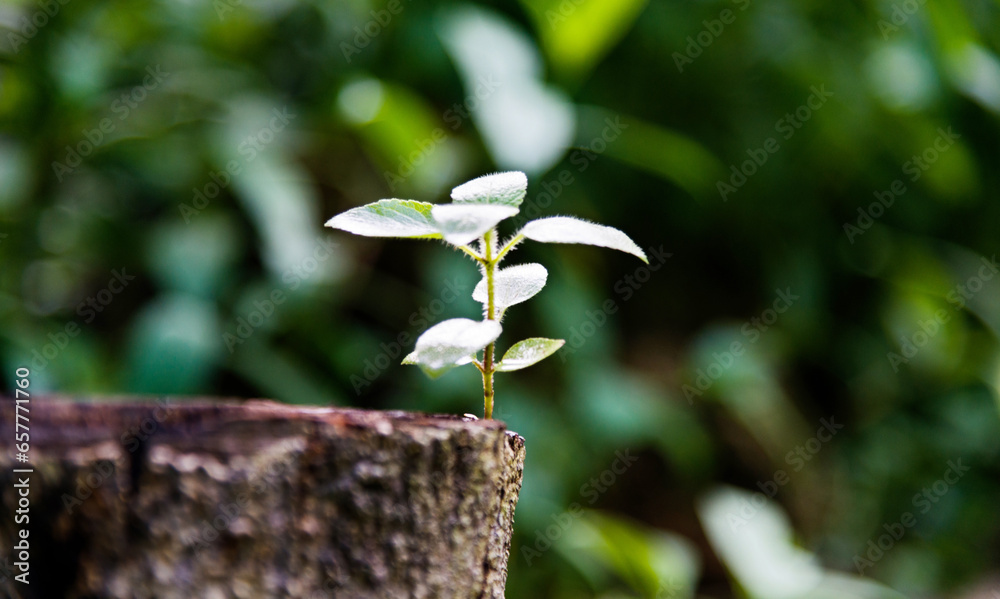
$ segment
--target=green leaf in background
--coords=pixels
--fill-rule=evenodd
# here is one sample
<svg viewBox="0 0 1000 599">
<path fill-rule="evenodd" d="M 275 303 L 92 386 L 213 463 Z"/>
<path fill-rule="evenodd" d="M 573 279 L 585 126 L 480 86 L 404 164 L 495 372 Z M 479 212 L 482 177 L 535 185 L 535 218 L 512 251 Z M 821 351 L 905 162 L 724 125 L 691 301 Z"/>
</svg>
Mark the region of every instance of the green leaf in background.
<svg viewBox="0 0 1000 599">
<path fill-rule="evenodd" d="M 564 340 L 541 338 L 529 338 L 516 343 L 506 352 L 501 361 L 496 367 L 497 372 L 507 372 L 519 370 L 535 364 L 555 353 L 560 348 L 565 344 Z"/>
<path fill-rule="evenodd" d="M 964 10 L 961 4 L 938 3 L 942 6 L 933 5 L 926 13 L 933 28 L 936 42 L 944 59 L 942 65 L 944 74 L 950 79 L 955 89 L 994 113 L 1000 115 L 1000 62 L 994 49 L 982 44 L 981 35 L 977 30 L 976 18 Z"/>
<path fill-rule="evenodd" d="M 246 167 L 232 179 L 232 190 L 254 224 L 262 243 L 262 259 L 273 277 L 279 277 L 289 270 L 297 267 L 313 254 L 317 238 L 324 232 L 313 219 L 319 208 L 319 200 L 315 188 L 307 183 L 310 177 L 300 164 L 285 152 L 277 135 L 275 141 L 253 159 L 252 168 Z M 319 269 L 310 279 L 313 284 L 323 280 L 330 281 L 336 277 L 333 266 L 339 259 L 334 256 L 327 268 Z M 239 147 L 235 131 L 230 130 L 214 143 L 221 144 L 229 143 L 231 147 Z M 239 120 L 244 123 L 256 121 L 261 113 L 260 109 L 254 109 Z M 222 163 L 225 154 L 219 151 L 217 159 Z M 294 133 L 286 130 L 288 136 Z M 251 158 L 245 156 L 248 164 Z"/>
<path fill-rule="evenodd" d="M 690 541 L 678 535 L 647 527 L 637 522 L 608 513 L 585 509 L 576 513 L 568 512 L 578 518 L 555 545 L 558 551 L 589 580 L 596 583 L 602 575 L 613 573 L 643 598 L 654 598 L 688 599 L 693 597 L 700 571 L 700 563 L 697 550 Z"/>
<path fill-rule="evenodd" d="M 451 193 L 452 199 L 457 203 L 462 203 L 504 205 L 515 207 L 520 206 L 526 194 L 527 186 L 527 179 L 525 173 L 518 171 L 510 171 L 482 176 L 467 182 L 454 188 Z"/>
<path fill-rule="evenodd" d="M 752 493 L 731 487 L 719 487 L 701 499 L 698 504 L 698 514 L 712 547 L 750 599 L 834 599 L 842 597 L 855 597 L 859 599 L 896 599 L 904 597 L 900 593 L 868 580 L 824 570 L 815 555 L 799 547 L 793 542 L 794 532 L 787 516 L 776 502 L 768 500 L 760 501 L 761 493 Z"/>
<path fill-rule="evenodd" d="M 340 90 L 337 99 L 338 111 L 346 125 L 358 136 L 361 146 L 379 168 L 382 180 L 393 194 L 407 191 L 406 195 L 418 197 L 434 197 L 465 172 L 465 152 L 457 143 L 442 113 L 417 90 L 395 81 L 365 75 L 350 78 Z"/>
<path fill-rule="evenodd" d="M 222 325 L 216 312 L 207 302 L 182 292 L 172 292 L 161 295 L 147 305 L 132 322 L 127 351 L 127 391 L 137 393 L 161 393 L 188 394 L 200 389 L 211 375 L 212 368 L 223 356 Z"/>
<path fill-rule="evenodd" d="M 431 217 L 432 204 L 412 200 L 384 199 L 377 202 L 349 210 L 334 217 L 324 224 L 329 227 L 339 229 L 358 235 L 373 237 L 422 238 L 438 238 L 442 236 Z"/>
<path fill-rule="evenodd" d="M 696 197 L 702 197 L 716 194 L 716 183 L 726 172 L 722 162 L 698 140 L 657 124 L 642 120 L 634 116 L 591 106 L 583 106 L 579 108 L 580 122 L 577 142 L 586 146 L 599 136 L 609 121 L 620 122 L 624 131 L 618 138 L 607 144 L 607 156 L 676 184 Z"/>
<path fill-rule="evenodd" d="M 628 32 L 639 15 L 647 4 L 647 0 L 575 0 L 571 3 L 564 0 L 520 0 L 531 16 L 546 53 L 556 69 L 576 76 L 585 74 Z"/>
<path fill-rule="evenodd" d="M 445 204 L 443 205 L 434 205 L 431 212 L 436 228 L 443 236 L 446 241 L 454 245 L 464 245 L 478 238 L 497 225 L 501 221 L 517 214 L 519 209 L 511 206 L 478 204 Z"/>
<path fill-rule="evenodd" d="M 547 84 L 544 79 L 543 64 L 533 40 L 517 25 L 494 11 L 470 6 L 462 6 L 447 13 L 440 23 L 439 36 L 460 73 L 467 94 L 477 99 L 477 110 L 471 112 L 472 119 L 495 163 L 501 168 L 522 170 L 535 175 L 546 171 L 561 159 L 572 141 L 575 128 L 574 107 L 568 95 L 560 88 Z"/>
<path fill-rule="evenodd" d="M 645 253 L 625 234 L 619 230 L 614 228 L 571 217 L 551 217 L 530 221 L 519 233 L 528 239 L 549 243 L 572 243 L 594 245 L 619 250 L 637 256 L 644 262 L 648 263 Z"/>
<path fill-rule="evenodd" d="M 545 286 L 547 278 L 547 271 L 542 265 L 535 263 L 531 263 L 502 268 L 495 273 L 494 303 L 497 310 L 503 310 L 510 306 L 526 301 L 538 293 Z M 473 299 L 485 305 L 488 301 L 486 281 L 484 277 L 476 286 L 472 295 Z"/>
<path fill-rule="evenodd" d="M 457 366 L 469 363 L 472 355 L 481 350 L 498 338 L 503 328 L 497 321 L 475 321 L 463 318 L 456 318 L 444 321 L 430 328 L 419 337 L 416 343 L 416 349 L 404 359 L 403 364 L 412 364 L 420 366 L 428 375 L 434 378 Z"/>
</svg>

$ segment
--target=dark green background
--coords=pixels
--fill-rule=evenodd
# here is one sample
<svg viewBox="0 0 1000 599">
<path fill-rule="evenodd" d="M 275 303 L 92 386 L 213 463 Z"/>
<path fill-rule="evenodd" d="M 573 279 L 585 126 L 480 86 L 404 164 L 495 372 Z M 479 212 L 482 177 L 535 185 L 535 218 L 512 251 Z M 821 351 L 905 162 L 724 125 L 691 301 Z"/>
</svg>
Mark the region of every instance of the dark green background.
<svg viewBox="0 0 1000 599">
<path fill-rule="evenodd" d="M 432 381 L 398 362 L 424 327 L 444 318 L 479 314 L 470 296 L 477 272 L 460 254 L 433 242 L 367 240 L 321 227 L 335 213 L 388 196 L 446 202 L 450 187 L 488 171 L 523 168 L 531 182 L 523 214 L 574 214 L 625 230 L 640 246 L 671 254 L 652 272 L 628 255 L 598 248 L 526 243 L 511 259 L 546 264 L 550 285 L 534 300 L 509 312 L 501 345 L 529 335 L 567 338 L 569 346 L 539 367 L 499 378 L 496 414 L 527 439 L 528 458 L 507 587 L 509 597 L 882 597 L 891 592 L 832 574 L 856 575 L 855 560 L 908 511 L 917 521 L 864 575 L 909 595 L 944 597 L 988 579 L 998 564 L 999 517 L 1000 284 L 986 265 L 997 252 L 1000 88 L 1000 1 L 925 2 L 549 0 L 489 3 L 265 0 L 237 2 L 4 0 L 0 12 L 0 356 L 8 381 L 18 365 L 31 364 L 34 389 L 79 394 L 207 394 L 379 408 L 482 413 L 480 381 L 472 368 Z M 774 494 L 738 541 L 705 535 L 733 488 Z M 919 495 L 958 461 L 970 469 L 922 512 Z M 830 418 L 844 427 L 825 443 L 810 441 Z M 790 541 L 816 556 L 810 567 L 792 558 Z M 794 536 L 772 525 L 778 509 L 788 514 Z"/>
</svg>

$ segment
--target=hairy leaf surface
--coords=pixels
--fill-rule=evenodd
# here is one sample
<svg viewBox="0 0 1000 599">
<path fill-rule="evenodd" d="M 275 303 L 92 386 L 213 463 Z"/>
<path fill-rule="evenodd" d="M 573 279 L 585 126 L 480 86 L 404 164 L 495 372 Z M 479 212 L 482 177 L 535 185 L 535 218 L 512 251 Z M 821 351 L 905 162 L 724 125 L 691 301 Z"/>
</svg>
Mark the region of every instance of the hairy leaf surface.
<svg viewBox="0 0 1000 599">
<path fill-rule="evenodd" d="M 362 236 L 375 237 L 419 238 L 438 238 L 442 237 L 431 216 L 433 204 L 412 200 L 384 199 L 373 203 L 351 209 L 332 218 L 326 222 L 325 226 L 342 230 Z"/>
<path fill-rule="evenodd" d="M 521 204 L 526 194 L 527 186 L 527 179 L 525 173 L 518 171 L 509 171 L 479 177 L 454 188 L 451 193 L 452 199 L 457 203 L 470 203 L 479 204 L 502 205 L 517 207 Z"/>
<path fill-rule="evenodd" d="M 502 310 L 513 305 L 526 301 L 538 293 L 545 286 L 547 278 L 547 271 L 542 265 L 535 263 L 530 263 L 498 269 L 494 276 L 494 300 L 496 310 Z M 485 305 L 488 303 L 487 282 L 485 276 L 475 287 L 472 295 L 475 300 Z"/>
<path fill-rule="evenodd" d="M 521 341 L 512 346 L 505 354 L 500 363 L 496 365 L 496 372 L 506 372 L 519 370 L 537 363 L 553 354 L 565 344 L 564 340 L 541 338 L 530 338 Z"/>
<path fill-rule="evenodd" d="M 498 224 L 502 220 L 517 214 L 518 209 L 512 206 L 479 204 L 443 204 L 433 206 L 431 214 L 438 231 L 448 243 L 455 245 L 465 245 L 478 238 Z"/>
<path fill-rule="evenodd" d="M 542 242 L 553 243 L 572 243 L 594 245 L 619 250 L 636 256 L 648 263 L 645 253 L 623 232 L 614 228 L 571 217 L 558 216 L 535 220 L 526 224 L 519 234 L 529 239 Z"/>
<path fill-rule="evenodd" d="M 420 366 L 430 377 L 435 378 L 453 368 L 471 362 L 470 357 L 497 339 L 503 329 L 497 321 L 486 320 L 481 322 L 463 318 L 456 318 L 441 322 L 424 332 L 417 340 L 415 350 L 404 359 L 403 364 L 414 364 Z"/>
</svg>

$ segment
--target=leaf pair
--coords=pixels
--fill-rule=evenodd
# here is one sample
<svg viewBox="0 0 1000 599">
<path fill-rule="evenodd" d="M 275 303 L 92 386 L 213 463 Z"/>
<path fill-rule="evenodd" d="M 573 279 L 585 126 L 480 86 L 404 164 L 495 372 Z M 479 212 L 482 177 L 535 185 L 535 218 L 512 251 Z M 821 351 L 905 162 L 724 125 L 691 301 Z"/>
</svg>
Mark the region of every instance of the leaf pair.
<svg viewBox="0 0 1000 599">
<path fill-rule="evenodd" d="M 455 367 L 474 362 L 477 353 L 496 340 L 502 331 L 501 324 L 493 320 L 475 321 L 463 318 L 456 318 L 441 322 L 424 332 L 417 341 L 415 350 L 403 360 L 403 364 L 419 365 L 430 377 L 435 378 Z M 560 348 L 565 342 L 561 340 L 530 338 L 517 343 L 508 350 L 501 361 L 495 365 L 495 372 L 508 372 L 528 367 L 548 357 Z"/>
<path fill-rule="evenodd" d="M 504 268 L 497 271 L 494 277 L 494 303 L 497 319 L 478 322 L 466 319 L 451 319 L 434 326 L 421 335 L 416 344 L 416 350 L 408 356 L 403 363 L 420 365 L 426 373 L 435 378 L 453 367 L 472 362 L 477 353 L 496 340 L 501 331 L 500 316 L 508 307 L 526 301 L 541 291 L 547 281 L 547 271 L 541 264 L 531 263 Z M 513 371 L 532 365 L 555 352 L 565 342 L 558 340 L 531 338 L 520 342 L 511 347 L 494 369 L 498 372 Z M 485 276 L 473 291 L 472 298 L 484 305 L 484 313 L 488 304 L 488 282 Z"/>
<path fill-rule="evenodd" d="M 452 245 L 463 246 L 481 237 L 505 219 L 516 215 L 526 193 L 527 183 L 525 175 L 519 172 L 508 172 L 481 177 L 454 188 L 452 192 L 453 203 L 437 205 L 413 200 L 387 199 L 349 210 L 330 219 L 325 225 L 363 236 L 430 239 L 443 239 Z M 611 248 L 632 254 L 647 262 L 644 252 L 622 232 L 616 229 L 572 217 L 550 217 L 529 222 L 514 237 L 515 241 L 524 238 L 547 243 L 579 243 Z"/>
<path fill-rule="evenodd" d="M 480 204 L 464 205 L 460 204 L 438 205 L 412 200 L 384 199 L 377 202 L 349 210 L 329 220 L 325 225 L 363 236 L 432 239 L 440 239 L 457 246 L 465 245 L 480 237 L 502 220 L 518 213 L 515 207 Z"/>
</svg>

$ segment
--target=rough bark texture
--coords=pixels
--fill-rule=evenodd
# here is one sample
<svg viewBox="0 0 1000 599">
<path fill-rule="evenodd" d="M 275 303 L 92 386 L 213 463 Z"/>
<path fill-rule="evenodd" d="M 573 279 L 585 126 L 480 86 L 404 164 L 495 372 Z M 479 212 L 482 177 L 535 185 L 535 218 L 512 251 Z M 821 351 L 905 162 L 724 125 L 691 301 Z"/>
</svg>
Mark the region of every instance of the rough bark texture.
<svg viewBox="0 0 1000 599">
<path fill-rule="evenodd" d="M 149 598 L 306 597 L 386 598 L 393 597 L 503 597 L 514 510 L 522 479 L 524 440 L 498 422 L 408 413 L 294 407 L 259 401 L 241 404 L 189 403 L 171 400 L 86 403 L 32 399 L 30 417 L 30 586 L 8 579 L 0 584 L 0 595 L 27 598 L 79 597 Z M 11 574 L 19 574 L 10 551 L 20 527 L 12 518 L 18 503 L 13 469 L 25 466 L 14 461 L 12 401 L 2 398 L 0 410 L 0 579 L 5 559 Z"/>
</svg>

